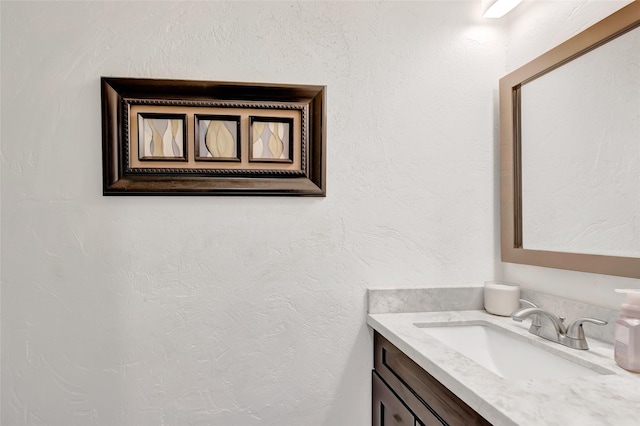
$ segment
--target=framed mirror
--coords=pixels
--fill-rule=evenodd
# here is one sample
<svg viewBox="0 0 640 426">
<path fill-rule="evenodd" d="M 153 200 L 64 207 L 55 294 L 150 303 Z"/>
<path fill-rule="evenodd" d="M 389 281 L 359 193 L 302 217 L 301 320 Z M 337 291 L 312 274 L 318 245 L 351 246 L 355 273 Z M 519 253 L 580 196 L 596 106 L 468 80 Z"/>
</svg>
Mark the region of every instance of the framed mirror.
<svg viewBox="0 0 640 426">
<path fill-rule="evenodd" d="M 508 262 L 636 278 L 640 278 L 640 0 L 634 2 L 501 79 L 500 84 L 501 180 L 501 260 Z"/>
</svg>

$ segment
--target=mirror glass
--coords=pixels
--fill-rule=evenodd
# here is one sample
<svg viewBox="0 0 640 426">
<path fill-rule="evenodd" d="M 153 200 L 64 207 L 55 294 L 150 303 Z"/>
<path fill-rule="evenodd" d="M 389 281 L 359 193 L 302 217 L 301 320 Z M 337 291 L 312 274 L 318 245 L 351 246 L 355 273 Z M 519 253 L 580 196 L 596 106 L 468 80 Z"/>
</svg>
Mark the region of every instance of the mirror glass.
<svg viewBox="0 0 640 426">
<path fill-rule="evenodd" d="M 522 245 L 524 249 L 635 257 L 640 257 L 640 28 L 636 28 L 555 69 L 521 85 L 520 92 L 520 123 L 522 198 Z"/>
</svg>

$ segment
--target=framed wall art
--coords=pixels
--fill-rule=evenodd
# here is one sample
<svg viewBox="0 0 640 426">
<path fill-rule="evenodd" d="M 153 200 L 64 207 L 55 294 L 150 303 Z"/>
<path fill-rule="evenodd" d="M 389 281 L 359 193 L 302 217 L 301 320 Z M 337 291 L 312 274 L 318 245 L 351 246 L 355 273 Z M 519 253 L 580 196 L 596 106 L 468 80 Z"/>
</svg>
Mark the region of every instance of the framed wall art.
<svg viewBox="0 0 640 426">
<path fill-rule="evenodd" d="M 207 115 L 195 114 L 195 157 L 196 161 L 230 161 L 241 162 L 240 130 L 241 116 Z"/>
<path fill-rule="evenodd" d="M 291 163 L 293 152 L 293 120 L 289 118 L 251 116 L 249 121 L 250 135 L 250 149 L 249 162 L 282 162 Z"/>
<path fill-rule="evenodd" d="M 325 86 L 285 85 L 179 80 L 138 79 L 103 77 L 101 81 L 102 99 L 103 195 L 263 195 L 325 196 L 326 177 L 325 136 Z"/>
<path fill-rule="evenodd" d="M 139 113 L 137 117 L 138 121 L 138 146 L 137 151 L 139 160 L 187 161 L 186 154 L 186 116 L 183 114 L 169 114 Z"/>
</svg>

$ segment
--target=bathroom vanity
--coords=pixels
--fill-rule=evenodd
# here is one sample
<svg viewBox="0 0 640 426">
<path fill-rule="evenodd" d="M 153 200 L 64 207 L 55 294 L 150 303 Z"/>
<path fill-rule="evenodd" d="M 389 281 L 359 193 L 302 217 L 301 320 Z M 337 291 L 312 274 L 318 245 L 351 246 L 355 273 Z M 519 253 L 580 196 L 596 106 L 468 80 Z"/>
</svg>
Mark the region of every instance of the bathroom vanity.
<svg viewBox="0 0 640 426">
<path fill-rule="evenodd" d="M 491 425 L 486 420 L 381 335 L 375 331 L 374 336 L 374 370 L 372 374 L 373 426 L 406 425 L 423 426 L 436 425 Z"/>
<path fill-rule="evenodd" d="M 640 375 L 620 369 L 614 362 L 612 345 L 592 338 L 598 327 L 585 327 L 590 350 L 575 350 L 543 339 L 528 332 L 528 325 L 486 313 L 482 308 L 482 288 L 441 288 L 410 290 L 389 290 L 386 298 L 383 290 L 369 291 L 368 325 L 372 328 L 374 359 L 372 382 L 373 425 L 530 425 L 638 425 L 637 409 L 640 405 Z M 464 355 L 464 348 L 454 348 L 430 333 L 430 327 L 448 331 L 466 325 L 480 326 L 496 331 L 515 343 L 524 345 L 525 352 L 510 352 L 510 343 L 492 348 L 500 355 L 494 362 L 509 364 L 506 370 L 497 370 L 475 358 L 480 348 Z M 529 353 L 539 351 L 550 356 L 550 361 L 527 358 Z M 570 301 L 558 300 L 558 306 L 569 307 Z M 597 316 L 608 318 L 605 312 L 596 312 Z M 535 300 L 544 306 L 548 299 Z M 573 318 L 570 306 L 566 317 Z M 577 310 L 585 311 L 584 306 L 577 306 Z"/>
</svg>

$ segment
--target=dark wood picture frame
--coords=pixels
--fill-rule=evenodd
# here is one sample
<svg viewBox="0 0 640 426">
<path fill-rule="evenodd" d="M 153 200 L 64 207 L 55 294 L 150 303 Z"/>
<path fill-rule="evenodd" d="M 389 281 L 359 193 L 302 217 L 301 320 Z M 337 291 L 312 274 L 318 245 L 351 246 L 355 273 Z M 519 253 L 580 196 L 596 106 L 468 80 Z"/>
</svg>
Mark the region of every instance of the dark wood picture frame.
<svg viewBox="0 0 640 426">
<path fill-rule="evenodd" d="M 325 108 L 326 86 L 266 84 L 186 80 L 172 80 L 101 77 L 102 112 L 103 195 L 213 195 L 326 196 L 326 113 Z M 195 114 L 207 115 L 212 111 L 226 111 L 230 113 L 220 115 L 235 115 L 238 110 L 247 122 L 249 116 L 274 116 L 294 117 L 297 144 L 295 163 L 251 163 L 248 167 L 248 149 L 243 149 L 243 166 L 227 161 L 196 161 L 194 166 Z M 151 112 L 181 114 L 186 110 L 189 117 L 185 121 L 188 134 L 187 150 L 190 164 L 176 163 L 165 165 L 160 162 L 146 161 L 140 165 L 132 139 L 137 139 L 135 114 L 147 110 Z M 241 128 L 242 137 L 248 137 L 248 128 Z"/>
</svg>

